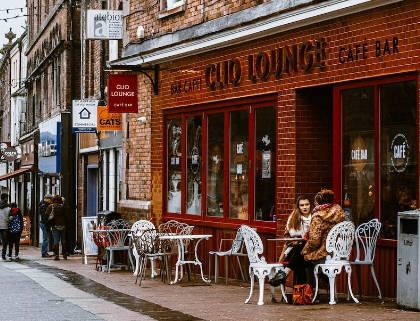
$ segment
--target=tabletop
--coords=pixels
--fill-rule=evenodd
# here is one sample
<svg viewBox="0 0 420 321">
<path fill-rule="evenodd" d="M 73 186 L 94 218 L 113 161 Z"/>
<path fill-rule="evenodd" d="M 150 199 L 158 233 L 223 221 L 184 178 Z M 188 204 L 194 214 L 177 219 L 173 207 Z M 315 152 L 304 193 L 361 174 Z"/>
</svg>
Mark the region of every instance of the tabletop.
<svg viewBox="0 0 420 321">
<path fill-rule="evenodd" d="M 295 238 L 285 237 L 283 238 L 275 238 L 267 239 L 267 241 L 285 241 L 289 242 L 294 241 L 302 241 L 305 239 L 301 238 Z"/>
<path fill-rule="evenodd" d="M 211 237 L 212 237 L 212 235 L 206 234 L 182 234 L 180 235 L 167 235 L 159 236 L 158 235 L 159 239 L 166 240 L 172 240 L 189 239 L 207 239 Z"/>
</svg>

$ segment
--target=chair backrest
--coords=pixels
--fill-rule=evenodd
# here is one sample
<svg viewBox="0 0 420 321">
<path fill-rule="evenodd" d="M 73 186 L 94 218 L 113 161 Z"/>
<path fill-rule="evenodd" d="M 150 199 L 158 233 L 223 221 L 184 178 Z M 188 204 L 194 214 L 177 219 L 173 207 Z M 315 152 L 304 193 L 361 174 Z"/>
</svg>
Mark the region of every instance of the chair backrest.
<svg viewBox="0 0 420 321">
<path fill-rule="evenodd" d="M 381 228 L 381 222 L 377 219 L 373 219 L 368 222 L 360 224 L 357 228 L 355 233 L 356 245 L 356 257 L 355 261 L 362 262 L 369 264 L 373 262 L 375 255 L 377 239 Z"/>
<path fill-rule="evenodd" d="M 238 230 L 235 237 L 235 238 L 232 243 L 232 246 L 230 250 L 231 254 L 241 253 L 243 252 L 243 248 L 244 240 L 240 230 L 239 228 Z"/>
<path fill-rule="evenodd" d="M 164 223 L 160 224 L 158 228 L 159 232 L 164 233 L 185 234 L 191 234 L 194 228 L 194 226 L 189 225 L 186 223 L 180 222 L 175 220 L 171 220 Z"/>
<path fill-rule="evenodd" d="M 137 220 L 131 227 L 131 232 L 134 234 L 142 230 L 152 229 L 156 228 L 155 227 L 153 223 L 147 220 Z"/>
<path fill-rule="evenodd" d="M 123 247 L 128 244 L 129 229 L 111 229 L 107 231 L 108 239 L 109 237 L 110 247 L 116 248 Z"/>
<path fill-rule="evenodd" d="M 143 256 L 149 254 L 156 254 L 159 250 L 159 243 L 157 238 L 156 237 L 157 233 L 156 229 L 152 228 L 154 229 L 145 229 L 141 230 L 137 233 L 132 236 L 134 245 L 138 254 Z"/>
<path fill-rule="evenodd" d="M 123 219 L 117 219 L 115 220 L 111 220 L 107 225 L 108 227 L 109 225 L 111 229 L 129 229 L 130 227 L 130 226 L 129 222 Z"/>
<path fill-rule="evenodd" d="M 262 241 L 260 237 L 254 229 L 246 225 L 242 225 L 239 229 L 238 232 L 243 239 L 247 252 L 248 257 L 250 264 L 266 264 L 266 259 L 262 256 L 260 257 L 264 250 Z"/>
<path fill-rule="evenodd" d="M 352 249 L 354 238 L 354 230 L 355 232 L 354 224 L 350 221 L 345 221 L 335 225 L 329 232 L 327 236 L 326 243 L 326 251 L 331 254 L 327 256 L 327 260 L 348 260 Z"/>
</svg>

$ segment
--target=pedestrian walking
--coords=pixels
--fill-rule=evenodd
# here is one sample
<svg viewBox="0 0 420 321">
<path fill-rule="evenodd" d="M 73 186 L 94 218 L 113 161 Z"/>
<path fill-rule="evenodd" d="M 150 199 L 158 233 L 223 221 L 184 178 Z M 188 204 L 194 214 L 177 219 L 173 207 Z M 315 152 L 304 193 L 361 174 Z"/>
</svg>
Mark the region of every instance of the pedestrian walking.
<svg viewBox="0 0 420 321">
<path fill-rule="evenodd" d="M 51 227 L 48 221 L 47 209 L 50 204 L 52 204 L 52 195 L 50 194 L 46 194 L 43 199 L 39 204 L 40 222 L 40 226 L 42 233 L 42 237 L 41 254 L 43 258 L 52 256 L 48 253 L 49 245 L 49 238 Z"/>
<path fill-rule="evenodd" d="M 0 196 L 0 238 L 2 242 L 2 259 L 6 261 L 6 254 L 8 243 L 8 231 L 9 217 L 10 207 L 8 203 L 8 194 L 3 192 Z"/>
<path fill-rule="evenodd" d="M 14 253 L 15 253 L 14 260 L 19 261 L 19 250 L 20 240 L 24 225 L 23 216 L 20 209 L 18 208 L 16 203 L 11 203 L 10 206 L 11 206 L 9 215 L 8 232 L 9 230 L 8 239 L 9 239 L 8 260 L 12 262 L 13 258 L 12 260 L 13 246 L 15 250 Z"/>
<path fill-rule="evenodd" d="M 54 260 L 59 260 L 59 245 L 61 240 L 63 258 L 67 260 L 66 237 L 66 220 L 62 197 L 59 195 L 54 195 L 52 199 L 52 204 L 48 206 L 46 213 L 48 216 L 49 223 L 52 228 L 53 242 Z"/>
</svg>

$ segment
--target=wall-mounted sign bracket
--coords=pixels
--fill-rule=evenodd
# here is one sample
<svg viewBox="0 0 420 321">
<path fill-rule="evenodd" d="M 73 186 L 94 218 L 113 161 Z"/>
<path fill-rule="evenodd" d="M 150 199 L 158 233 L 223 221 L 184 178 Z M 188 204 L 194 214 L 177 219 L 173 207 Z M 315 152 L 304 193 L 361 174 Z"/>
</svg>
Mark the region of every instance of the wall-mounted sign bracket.
<svg viewBox="0 0 420 321">
<path fill-rule="evenodd" d="M 152 67 L 147 68 L 139 66 L 127 65 L 118 65 L 116 66 L 111 66 L 111 69 L 105 71 L 119 72 L 117 71 L 126 72 L 137 72 L 142 74 L 146 76 L 150 81 L 152 86 L 153 92 L 157 96 L 159 92 L 159 74 L 160 70 L 159 65 L 155 65 Z"/>
</svg>

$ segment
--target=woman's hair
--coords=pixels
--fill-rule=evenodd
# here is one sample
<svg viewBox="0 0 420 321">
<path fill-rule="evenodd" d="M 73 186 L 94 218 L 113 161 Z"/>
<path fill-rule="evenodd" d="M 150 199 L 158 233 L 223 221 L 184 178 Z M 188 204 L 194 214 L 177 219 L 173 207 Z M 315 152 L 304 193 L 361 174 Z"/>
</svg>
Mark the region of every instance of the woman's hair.
<svg viewBox="0 0 420 321">
<path fill-rule="evenodd" d="M 52 199 L 53 203 L 63 204 L 61 203 L 63 203 L 62 198 L 60 195 L 54 195 Z"/>
<path fill-rule="evenodd" d="M 301 223 L 300 219 L 301 213 L 299 207 L 299 202 L 302 200 L 308 200 L 310 203 L 310 198 L 305 195 L 301 195 L 297 197 L 294 208 L 290 216 L 289 224 L 287 226 L 287 230 L 291 229 L 292 228 L 295 230 L 299 230 L 301 227 Z"/>
<path fill-rule="evenodd" d="M 316 205 L 320 205 L 332 203 L 334 199 L 334 193 L 332 190 L 328 189 L 321 189 L 321 191 L 317 193 L 314 200 Z"/>
</svg>

